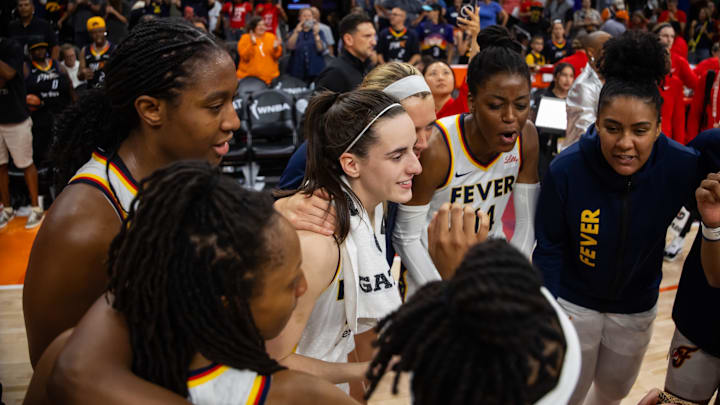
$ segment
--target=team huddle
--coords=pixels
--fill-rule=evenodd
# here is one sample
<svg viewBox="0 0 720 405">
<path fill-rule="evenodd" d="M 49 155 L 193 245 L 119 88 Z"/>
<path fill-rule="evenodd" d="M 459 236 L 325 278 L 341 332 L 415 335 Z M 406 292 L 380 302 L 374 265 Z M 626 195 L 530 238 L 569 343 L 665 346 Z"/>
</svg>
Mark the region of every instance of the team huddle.
<svg viewBox="0 0 720 405">
<path fill-rule="evenodd" d="M 232 104 L 237 84 L 234 63 L 223 47 L 201 30 L 173 19 L 155 19 L 139 24 L 104 63 L 102 85 L 89 91 L 60 117 L 56 127 L 59 195 L 40 227 L 30 258 L 23 300 L 33 376 L 25 403 L 39 403 L 356 404 L 369 399 L 387 373 L 410 373 L 412 404 L 620 404 L 637 378 L 655 320 L 666 230 L 682 207 L 696 206 L 704 223 L 684 268 L 678 296 L 674 344 L 698 349 L 684 367 L 669 367 L 665 391 L 652 397 L 671 403 L 708 403 L 719 384 L 720 323 L 710 327 L 687 313 L 701 313 L 720 298 L 720 172 L 720 133 L 714 129 L 701 134 L 687 147 L 661 133 L 659 85 L 668 73 L 665 50 L 652 33 L 629 32 L 607 41 L 596 67 L 603 81 L 594 122 L 580 138 L 556 157 L 540 183 L 538 172 L 538 131 L 529 119 L 531 96 L 530 69 L 504 26 L 483 28 L 470 50 L 467 83 L 469 113 L 437 118 L 430 88 L 416 67 L 395 61 L 371 70 L 356 89 L 342 93 L 319 89 L 311 98 L 304 117 L 305 143 L 291 160 L 303 176 L 271 195 L 248 190 L 216 169 L 240 123 Z M 508 243 L 501 220 L 512 199 L 516 226 Z"/>
</svg>

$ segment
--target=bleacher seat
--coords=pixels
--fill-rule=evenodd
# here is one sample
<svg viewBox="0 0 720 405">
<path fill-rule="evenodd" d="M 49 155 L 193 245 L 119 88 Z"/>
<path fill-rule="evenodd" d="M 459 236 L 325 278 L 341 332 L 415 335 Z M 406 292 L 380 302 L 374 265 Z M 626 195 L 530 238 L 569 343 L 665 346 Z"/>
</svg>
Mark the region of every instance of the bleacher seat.
<svg viewBox="0 0 720 405">
<path fill-rule="evenodd" d="M 278 90 L 269 89 L 255 93 L 251 96 L 247 111 L 248 115 L 249 128 L 251 136 L 250 149 L 253 160 L 286 159 L 292 155 L 298 143 L 297 134 L 294 122 L 294 101 L 288 95 Z"/>
<path fill-rule="evenodd" d="M 238 87 L 236 92 L 236 96 L 246 99 L 251 95 L 256 92 L 264 90 L 268 88 L 264 81 L 256 77 L 249 76 L 239 80 Z"/>
</svg>

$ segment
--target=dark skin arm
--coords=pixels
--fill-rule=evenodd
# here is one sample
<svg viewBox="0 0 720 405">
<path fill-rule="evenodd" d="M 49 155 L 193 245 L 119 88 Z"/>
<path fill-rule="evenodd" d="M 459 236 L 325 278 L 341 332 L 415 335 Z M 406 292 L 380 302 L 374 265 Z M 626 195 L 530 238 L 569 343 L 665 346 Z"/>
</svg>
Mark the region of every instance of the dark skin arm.
<svg viewBox="0 0 720 405">
<path fill-rule="evenodd" d="M 35 366 L 46 347 L 62 332 L 75 326 L 90 306 L 104 291 L 107 281 L 105 263 L 110 243 L 118 231 L 121 223 L 117 214 L 100 191 L 88 185 L 76 184 L 67 187 L 60 195 L 47 214 L 34 242 L 29 261 L 25 282 L 23 305 L 31 362 Z"/>
<path fill-rule="evenodd" d="M 13 79 L 17 72 L 17 71 L 4 61 L 0 60 L 0 79 L 4 80 L 5 81 L 9 81 Z"/>
</svg>

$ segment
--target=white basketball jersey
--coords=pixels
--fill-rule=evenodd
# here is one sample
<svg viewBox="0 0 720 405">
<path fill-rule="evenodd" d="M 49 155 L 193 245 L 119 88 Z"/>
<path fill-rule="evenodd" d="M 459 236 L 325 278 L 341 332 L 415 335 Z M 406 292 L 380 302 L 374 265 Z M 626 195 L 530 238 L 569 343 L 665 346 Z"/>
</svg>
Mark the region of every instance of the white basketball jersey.
<svg viewBox="0 0 720 405">
<path fill-rule="evenodd" d="M 518 137 L 512 150 L 508 152 L 499 154 L 486 164 L 479 162 L 472 154 L 469 148 L 464 127 L 464 120 L 466 113 L 440 119 L 436 123 L 445 140 L 450 153 L 450 166 L 444 184 L 434 192 L 425 225 L 430 223 L 433 214 L 446 202 L 458 202 L 464 205 L 470 205 L 476 210 L 480 209 L 489 215 L 491 222 L 489 237 L 505 238 L 503 230 L 502 217 L 522 165 L 522 139 Z M 427 247 L 426 233 L 423 239 L 423 244 Z"/>
<path fill-rule="evenodd" d="M 239 370 L 220 364 L 214 364 L 199 370 L 192 371 L 188 379 L 189 399 L 194 405 L 262 405 L 265 401 L 270 388 L 271 378 L 261 375 L 249 370 Z"/>
<path fill-rule="evenodd" d="M 332 282 L 318 298 L 315 303 L 313 310 L 294 353 L 329 362 L 347 362 L 347 356 L 354 348 L 353 334 L 347 322 L 345 289 L 342 253 L 344 249 L 341 249 L 341 259 Z"/>
</svg>

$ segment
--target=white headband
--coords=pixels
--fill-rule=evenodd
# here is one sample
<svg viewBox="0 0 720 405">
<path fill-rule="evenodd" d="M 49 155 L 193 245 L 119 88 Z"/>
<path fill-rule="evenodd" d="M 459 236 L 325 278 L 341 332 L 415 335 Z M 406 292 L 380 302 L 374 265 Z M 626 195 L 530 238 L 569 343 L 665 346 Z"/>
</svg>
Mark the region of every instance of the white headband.
<svg viewBox="0 0 720 405">
<path fill-rule="evenodd" d="M 389 110 L 394 107 L 403 107 L 398 103 L 393 103 L 384 108 L 380 113 L 378 113 L 356 137 L 349 145 L 344 151 L 343 153 L 347 153 L 359 140 L 370 127 L 385 113 Z"/>
<path fill-rule="evenodd" d="M 543 397 L 534 404 L 536 405 L 549 405 L 566 404 L 569 400 L 574 391 L 580 375 L 581 359 L 581 353 L 579 339 L 572 323 L 551 294 L 545 287 L 541 287 L 541 291 L 546 298 L 554 308 L 559 320 L 566 342 L 566 347 L 564 359 L 557 385 Z"/>
<path fill-rule="evenodd" d="M 413 74 L 397 81 L 391 84 L 384 89 L 383 92 L 394 97 L 399 100 L 403 100 L 413 95 L 423 92 L 431 92 L 429 87 L 424 78 L 419 75 Z"/>
</svg>

